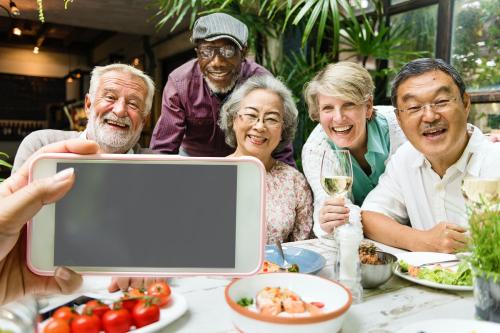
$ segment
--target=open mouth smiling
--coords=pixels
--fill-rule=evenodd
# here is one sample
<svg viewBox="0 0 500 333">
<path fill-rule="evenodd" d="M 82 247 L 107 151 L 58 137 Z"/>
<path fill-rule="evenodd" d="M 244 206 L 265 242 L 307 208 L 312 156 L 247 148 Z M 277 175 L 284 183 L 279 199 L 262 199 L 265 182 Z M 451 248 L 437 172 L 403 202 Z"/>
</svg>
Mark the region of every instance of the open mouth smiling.
<svg viewBox="0 0 500 333">
<path fill-rule="evenodd" d="M 115 121 L 109 119 L 105 119 L 104 121 L 106 124 L 116 128 L 124 129 L 128 129 L 130 126 L 127 124 Z"/>
<path fill-rule="evenodd" d="M 250 140 L 251 143 L 256 145 L 260 145 L 264 144 L 267 140 L 266 138 L 258 136 L 251 135 L 247 135 L 247 136 Z"/>
<path fill-rule="evenodd" d="M 439 136 L 445 133 L 448 130 L 445 128 L 431 128 L 423 131 L 422 135 L 428 138 L 434 138 Z"/>
<path fill-rule="evenodd" d="M 350 132 L 350 131 L 353 127 L 353 125 L 348 125 L 346 126 L 339 126 L 333 127 L 331 128 L 334 133 L 341 134 L 346 134 Z"/>
</svg>

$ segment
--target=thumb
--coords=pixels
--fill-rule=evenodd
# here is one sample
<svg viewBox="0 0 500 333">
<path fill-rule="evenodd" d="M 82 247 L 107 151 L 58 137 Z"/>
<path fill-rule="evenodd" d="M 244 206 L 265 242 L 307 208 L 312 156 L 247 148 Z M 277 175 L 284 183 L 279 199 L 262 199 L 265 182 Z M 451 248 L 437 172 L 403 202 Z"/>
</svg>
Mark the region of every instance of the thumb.
<svg viewBox="0 0 500 333">
<path fill-rule="evenodd" d="M 5 233 L 17 233 L 29 219 L 30 219 L 41 209 L 43 205 L 51 203 L 56 201 L 63 197 L 70 189 L 74 182 L 74 168 L 69 168 L 58 173 L 53 176 L 35 181 L 31 183 L 12 194 L 4 198 L 0 202 L 0 230 Z"/>
</svg>

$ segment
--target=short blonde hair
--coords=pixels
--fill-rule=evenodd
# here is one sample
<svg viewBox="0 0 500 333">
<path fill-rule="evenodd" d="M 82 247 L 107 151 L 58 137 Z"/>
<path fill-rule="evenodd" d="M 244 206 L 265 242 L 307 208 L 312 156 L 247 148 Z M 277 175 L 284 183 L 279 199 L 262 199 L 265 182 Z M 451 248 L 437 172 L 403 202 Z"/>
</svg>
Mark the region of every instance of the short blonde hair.
<svg viewBox="0 0 500 333">
<path fill-rule="evenodd" d="M 357 104 L 363 104 L 369 97 L 373 96 L 374 84 L 370 74 L 365 68 L 358 64 L 353 62 L 344 61 L 334 64 L 330 64 L 317 73 L 313 79 L 305 85 L 304 95 L 308 106 L 308 110 L 310 118 L 315 121 L 319 121 L 319 115 L 318 102 L 317 98 L 319 94 L 334 97 Z"/>
</svg>

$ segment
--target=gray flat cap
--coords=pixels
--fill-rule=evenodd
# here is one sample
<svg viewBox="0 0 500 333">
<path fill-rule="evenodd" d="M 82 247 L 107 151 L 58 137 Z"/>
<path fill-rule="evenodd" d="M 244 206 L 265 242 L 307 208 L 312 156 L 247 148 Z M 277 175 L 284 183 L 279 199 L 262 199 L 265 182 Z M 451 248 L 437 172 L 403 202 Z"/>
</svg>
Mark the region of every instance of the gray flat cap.
<svg viewBox="0 0 500 333">
<path fill-rule="evenodd" d="M 242 22 L 227 14 L 221 13 L 215 13 L 198 18 L 194 24 L 191 40 L 192 42 L 196 43 L 201 40 L 212 41 L 224 38 L 229 39 L 236 43 L 239 48 L 241 49 L 247 45 L 248 33 L 248 27 Z"/>
</svg>

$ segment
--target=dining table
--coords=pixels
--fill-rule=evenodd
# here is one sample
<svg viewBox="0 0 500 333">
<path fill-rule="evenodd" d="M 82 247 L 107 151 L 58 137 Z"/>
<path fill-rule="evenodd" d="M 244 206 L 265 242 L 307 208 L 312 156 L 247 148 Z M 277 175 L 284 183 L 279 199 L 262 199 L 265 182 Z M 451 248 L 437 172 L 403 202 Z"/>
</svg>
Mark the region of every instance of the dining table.
<svg viewBox="0 0 500 333">
<path fill-rule="evenodd" d="M 364 289 L 362 301 L 351 306 L 347 313 L 342 328 L 341 333 L 394 333 L 412 323 L 432 319 L 474 319 L 475 310 L 472 291 L 460 291 L 436 289 L 416 284 L 394 275 L 383 285 L 374 289 Z M 231 321 L 228 307 L 225 301 L 224 294 L 225 287 L 231 282 L 231 278 L 214 276 L 196 276 L 192 277 L 174 277 L 169 279 L 169 283 L 173 291 L 183 296 L 187 302 L 187 312 L 157 332 L 164 333 L 197 333 L 201 332 L 210 333 L 238 333 Z M 335 248 L 317 239 L 310 239 L 301 241 L 283 243 L 284 247 L 296 247 L 314 251 L 322 255 L 327 260 L 325 265 L 316 275 L 326 278 L 333 278 L 333 265 L 336 253 Z M 109 277 L 85 276 L 82 289 L 79 293 L 105 287 L 109 281 Z M 53 303 L 58 302 L 62 303 L 67 299 L 78 296 L 78 295 L 55 296 L 46 298 L 45 302 Z M 379 249 L 396 255 L 405 251 L 374 242 Z"/>
</svg>

